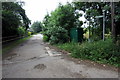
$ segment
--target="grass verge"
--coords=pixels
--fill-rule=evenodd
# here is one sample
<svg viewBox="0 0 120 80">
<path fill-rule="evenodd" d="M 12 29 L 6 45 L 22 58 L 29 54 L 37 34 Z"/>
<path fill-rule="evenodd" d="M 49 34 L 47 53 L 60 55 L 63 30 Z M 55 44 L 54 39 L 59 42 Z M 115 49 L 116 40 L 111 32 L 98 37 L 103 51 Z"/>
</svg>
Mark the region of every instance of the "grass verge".
<svg viewBox="0 0 120 80">
<path fill-rule="evenodd" d="M 119 67 L 120 65 L 120 61 L 119 63 L 120 59 L 119 57 L 120 55 L 120 46 L 115 46 L 117 45 L 113 44 L 111 39 L 107 39 L 109 40 L 103 41 L 102 40 L 98 41 L 89 43 L 90 42 L 85 42 L 81 44 L 79 43 L 72 43 L 74 42 L 62 44 L 57 44 L 57 48 L 58 47 L 71 53 L 71 56 L 75 58 L 86 59 L 88 59 L 99 63 L 103 63 L 113 65 L 116 67 Z"/>
<path fill-rule="evenodd" d="M 27 40 L 31 38 L 33 36 L 29 36 L 27 37 L 26 37 L 22 39 L 17 40 L 8 45 L 4 47 L 2 47 L 2 51 L 1 52 L 3 53 L 0 53 L 1 54 L 3 54 L 14 48 L 21 43 L 22 43 Z"/>
</svg>

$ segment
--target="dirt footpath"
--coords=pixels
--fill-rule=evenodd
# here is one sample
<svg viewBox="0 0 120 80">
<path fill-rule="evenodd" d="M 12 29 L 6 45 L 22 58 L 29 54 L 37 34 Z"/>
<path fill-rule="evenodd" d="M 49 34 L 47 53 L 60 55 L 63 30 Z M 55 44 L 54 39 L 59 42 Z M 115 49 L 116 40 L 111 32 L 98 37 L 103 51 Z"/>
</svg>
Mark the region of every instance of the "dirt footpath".
<svg viewBox="0 0 120 80">
<path fill-rule="evenodd" d="M 61 52 L 59 52 L 53 49 L 51 49 L 43 43 L 42 39 L 42 35 L 40 34 L 36 34 L 38 35 L 35 35 L 31 38 L 25 42 L 19 45 L 7 54 L 9 55 L 3 58 L 2 68 L 3 66 L 2 73 L 2 77 L 5 78 L 118 78 L 118 72 L 117 70 L 109 69 L 105 68 L 105 66 L 101 67 L 97 66 L 92 62 L 87 63 L 87 62 L 80 61 L 77 63 L 73 61 L 75 60 L 70 59 L 67 57 Z"/>
</svg>

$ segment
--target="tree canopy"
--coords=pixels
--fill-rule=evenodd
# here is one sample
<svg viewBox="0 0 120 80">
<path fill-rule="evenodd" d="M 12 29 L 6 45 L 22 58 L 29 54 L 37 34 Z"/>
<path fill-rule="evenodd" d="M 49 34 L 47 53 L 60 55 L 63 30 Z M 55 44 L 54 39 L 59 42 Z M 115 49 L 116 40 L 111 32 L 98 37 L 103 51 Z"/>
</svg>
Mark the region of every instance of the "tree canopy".
<svg viewBox="0 0 120 80">
<path fill-rule="evenodd" d="M 41 31 L 42 31 L 42 23 L 37 21 L 33 23 L 31 27 L 35 33 L 37 33 Z"/>
<path fill-rule="evenodd" d="M 26 17 L 25 11 L 22 7 L 22 4 L 24 3 L 20 2 L 2 2 L 2 29 L 3 37 L 6 36 L 17 35 L 17 29 L 19 26 L 23 26 L 26 31 L 29 27 L 30 21 L 27 16 Z"/>
<path fill-rule="evenodd" d="M 79 17 L 82 15 L 80 14 L 76 11 L 75 10 L 75 9 L 72 4 L 68 3 L 65 5 L 59 4 L 59 5 L 54 11 L 49 14 L 46 15 L 43 21 L 44 26 L 43 27 L 44 32 L 45 32 L 44 34 L 48 36 L 50 40 L 50 42 L 61 43 L 69 41 L 69 35 L 70 37 L 69 33 L 71 28 L 76 27 L 81 27 L 82 23 L 83 22 L 79 21 Z"/>
<path fill-rule="evenodd" d="M 100 16 L 103 15 L 103 9 L 105 12 L 105 24 L 106 28 L 105 32 L 107 33 L 111 32 L 113 35 L 111 28 L 111 6 L 110 2 L 73 2 L 74 5 L 77 10 L 81 10 L 85 12 L 86 13 L 85 17 L 89 22 L 92 27 L 91 29 L 94 29 L 94 35 L 95 33 L 98 37 L 102 38 L 102 30 L 103 22 L 102 18 L 97 19 L 96 16 Z M 114 19 L 115 35 L 112 37 L 116 37 L 120 35 L 119 31 L 120 29 L 119 24 L 120 26 L 120 13 L 119 15 L 120 11 L 120 7 L 119 9 L 120 5 L 120 2 L 115 2 L 114 5 L 115 3 L 114 8 L 115 10 L 114 15 L 115 13 Z"/>
</svg>

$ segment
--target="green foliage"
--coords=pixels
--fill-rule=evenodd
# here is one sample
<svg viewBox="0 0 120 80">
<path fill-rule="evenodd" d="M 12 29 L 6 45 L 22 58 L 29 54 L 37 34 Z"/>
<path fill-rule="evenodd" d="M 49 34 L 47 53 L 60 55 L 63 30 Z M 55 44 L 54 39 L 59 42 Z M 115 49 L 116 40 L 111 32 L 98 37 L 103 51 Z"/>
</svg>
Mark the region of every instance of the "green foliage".
<svg viewBox="0 0 120 80">
<path fill-rule="evenodd" d="M 19 27 L 17 30 L 19 36 L 31 36 L 32 32 L 28 31 L 26 31 L 23 27 Z"/>
<path fill-rule="evenodd" d="M 80 27 L 82 24 L 82 22 L 77 19 L 81 16 L 78 12 L 75 12 L 75 8 L 69 3 L 68 3 L 65 5 L 59 4 L 58 8 L 55 9 L 55 11 L 51 12 L 50 16 L 49 14 L 46 15 L 43 21 L 44 26 L 42 27 L 43 33 L 43 34 L 48 36 L 49 38 L 49 40 L 51 44 L 58 43 L 64 43 L 68 41 L 69 41 L 70 31 L 71 28 L 76 27 Z"/>
<path fill-rule="evenodd" d="M 42 34 L 46 34 L 47 38 L 48 36 L 48 41 L 52 44 L 60 43 L 64 43 L 68 41 L 69 39 L 69 38 L 67 30 L 63 29 L 65 28 L 59 27 L 54 27 L 56 26 L 52 27 L 53 28 L 49 27 L 51 28 L 49 29 L 44 33 Z"/>
<path fill-rule="evenodd" d="M 8 36 L 15 35 L 17 33 L 17 29 L 20 23 L 20 20 L 19 22 L 20 18 L 16 15 L 11 12 L 12 11 L 7 11 L 3 10 L 2 13 L 2 30 L 3 36 Z"/>
<path fill-rule="evenodd" d="M 23 27 L 19 27 L 17 30 L 17 31 L 19 35 L 20 36 L 24 36 L 26 32 L 24 28 Z"/>
<path fill-rule="evenodd" d="M 36 21 L 38 22 L 34 22 L 31 27 L 35 33 L 37 33 L 41 31 L 42 30 L 42 26 L 41 22 L 40 22 Z"/>
<path fill-rule="evenodd" d="M 101 41 L 101 40 L 96 42 L 92 42 L 90 43 L 86 42 L 81 44 L 75 43 L 71 43 L 59 44 L 58 46 L 59 48 L 67 50 L 67 51 L 72 53 L 71 56 L 76 57 L 74 58 L 89 59 L 99 63 L 105 63 L 114 65 L 118 67 L 120 65 L 119 62 L 120 60 L 118 56 L 120 56 L 120 46 L 115 46 L 117 45 L 113 44 L 111 39 L 109 39 L 105 41 Z"/>
<path fill-rule="evenodd" d="M 29 28 L 30 21 L 27 16 L 26 17 L 25 11 L 22 7 L 22 3 L 18 2 L 2 2 L 2 33 L 3 35 L 1 36 L 5 37 L 15 35 L 17 35 L 18 31 L 17 33 L 18 29 L 16 29 L 20 26 L 23 26 L 27 31 L 28 26 Z"/>
<path fill-rule="evenodd" d="M 48 30 L 49 32 L 47 33 L 51 34 L 50 39 L 51 40 L 49 40 L 51 44 L 62 43 L 64 43 L 68 41 L 69 40 L 69 36 L 68 35 L 67 30 L 63 29 L 65 28 L 59 27 L 53 27 L 52 29 Z"/>
<path fill-rule="evenodd" d="M 30 36 L 31 36 L 32 32 L 28 32 L 27 35 Z"/>
<path fill-rule="evenodd" d="M 100 39 L 102 39 L 102 30 L 103 22 L 102 18 L 96 19 L 95 16 L 98 16 L 103 15 L 103 10 L 105 10 L 105 22 L 106 20 L 105 24 L 106 28 L 105 27 L 105 31 L 108 35 L 109 31 L 110 33 L 111 31 L 113 36 L 114 32 L 112 32 L 111 25 L 111 3 L 109 2 L 102 2 L 104 3 L 94 2 L 95 3 L 91 2 L 83 2 L 75 1 L 77 2 L 73 2 L 74 7 L 75 5 L 76 10 L 81 10 L 85 12 L 86 13 L 85 18 L 91 23 L 88 23 L 94 27 L 90 27 L 90 33 L 92 33 L 92 35 L 95 34 L 95 36 L 96 36 Z M 115 31 L 116 35 L 115 33 L 114 38 L 118 39 L 116 37 L 120 35 L 120 26 L 119 28 L 120 22 L 120 2 L 116 2 L 118 3 L 114 3 L 114 7 L 115 5 L 114 10 L 115 8 L 114 13 L 115 19 L 114 23 L 116 27 L 115 26 Z M 93 38 L 95 37 L 91 37 Z"/>
<path fill-rule="evenodd" d="M 44 42 L 48 42 L 49 40 L 48 36 L 44 35 L 43 36 L 43 40 Z"/>
<path fill-rule="evenodd" d="M 92 41 L 99 41 L 101 39 L 97 34 L 93 34 L 90 39 Z"/>
</svg>

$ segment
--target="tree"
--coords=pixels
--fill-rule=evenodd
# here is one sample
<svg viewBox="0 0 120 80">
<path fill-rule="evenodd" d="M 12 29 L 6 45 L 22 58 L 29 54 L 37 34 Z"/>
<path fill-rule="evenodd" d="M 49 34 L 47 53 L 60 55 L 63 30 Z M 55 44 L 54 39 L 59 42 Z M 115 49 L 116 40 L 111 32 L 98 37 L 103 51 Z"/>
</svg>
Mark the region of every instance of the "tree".
<svg viewBox="0 0 120 80">
<path fill-rule="evenodd" d="M 27 16 L 26 17 L 25 10 L 22 8 L 22 3 L 23 2 L 2 2 L 2 33 L 3 35 L 1 36 L 5 37 L 8 36 L 17 35 L 17 29 L 19 26 L 23 26 L 27 31 L 28 26 L 29 28 L 30 21 Z M 19 3 L 20 3 L 21 3 L 20 5 Z"/>
<path fill-rule="evenodd" d="M 114 43 L 118 42 L 119 42 L 119 44 L 120 46 L 120 25 L 119 27 L 120 23 L 120 2 L 115 2 L 113 6 L 114 10 L 114 13 L 113 18 L 114 16 L 113 20 L 113 24 L 112 33 L 113 41 Z M 111 12 L 112 14 L 112 11 Z M 118 44 L 118 43 L 117 43 L 117 44 Z"/>
<path fill-rule="evenodd" d="M 41 22 L 40 22 L 37 21 L 33 23 L 31 27 L 35 33 L 37 33 L 41 31 L 42 31 L 42 26 Z"/>
<path fill-rule="evenodd" d="M 75 9 L 72 4 L 68 3 L 65 5 L 59 4 L 59 5 L 53 12 L 52 11 L 50 15 L 48 14 L 46 15 L 43 21 L 44 27 L 44 29 L 43 29 L 45 33 L 44 34 L 48 36 L 50 40 L 50 42 L 57 43 L 62 43 L 66 42 L 70 40 L 70 29 L 74 27 L 79 27 L 83 24 L 81 23 L 83 22 L 79 21 L 79 17 L 82 15 L 80 14 L 76 11 L 75 10 Z"/>
<path fill-rule="evenodd" d="M 106 29 L 105 32 L 107 33 L 112 32 L 111 29 L 111 12 L 110 5 L 111 7 L 110 2 L 93 2 L 95 3 L 91 2 L 73 2 L 73 3 L 77 10 L 83 10 L 86 14 L 85 18 L 90 22 L 90 25 L 95 26 L 97 27 L 93 27 L 94 33 L 95 34 L 98 36 L 101 36 L 101 40 L 102 38 L 102 30 L 103 22 L 102 18 L 98 20 L 94 17 L 97 16 L 103 15 L 103 12 L 101 11 L 105 10 L 105 18 L 106 22 L 105 20 L 106 25 Z M 120 19 L 120 11 L 119 6 L 120 8 L 120 2 L 116 2 L 115 5 L 115 14 L 114 18 L 115 16 L 114 23 L 115 24 L 114 28 L 116 25 L 114 37 L 118 37 L 116 36 L 120 35 L 119 30 L 119 26 L 118 26 L 120 22 L 119 23 Z M 113 36 L 113 33 L 112 34 Z"/>
<path fill-rule="evenodd" d="M 42 25 L 42 29 L 44 32 L 49 29 L 46 28 L 49 26 L 49 19 L 50 17 L 48 13 L 47 12 L 47 16 L 46 14 L 42 22 L 43 26 Z"/>
</svg>

